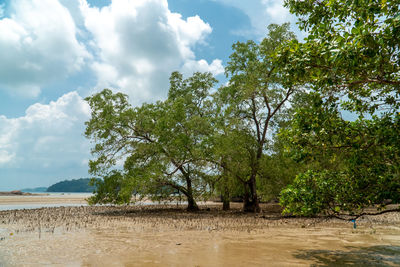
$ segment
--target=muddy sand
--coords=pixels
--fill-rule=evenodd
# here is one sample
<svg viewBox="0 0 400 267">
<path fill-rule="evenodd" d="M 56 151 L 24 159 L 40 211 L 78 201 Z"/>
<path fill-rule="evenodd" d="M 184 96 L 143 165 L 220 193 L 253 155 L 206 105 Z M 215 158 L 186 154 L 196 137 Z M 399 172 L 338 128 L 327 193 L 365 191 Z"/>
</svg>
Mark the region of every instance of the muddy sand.
<svg viewBox="0 0 400 267">
<path fill-rule="evenodd" d="M 23 193 L 27 195 L 0 194 L 0 207 L 3 205 L 21 205 L 44 204 L 80 204 L 84 205 L 87 204 L 86 198 L 90 195 L 88 194 L 59 194 L 55 195 L 43 193 L 41 194 Z"/>
<path fill-rule="evenodd" d="M 0 266 L 193 266 L 341 266 L 347 264 L 358 266 L 400 266 L 400 213 L 389 213 L 378 216 L 359 218 L 356 230 L 352 223 L 335 219 L 317 218 L 281 218 L 278 205 L 263 205 L 263 213 L 257 215 L 240 213 L 240 205 L 234 204 L 231 211 L 223 212 L 219 204 L 201 205 L 202 210 L 197 213 L 186 212 L 183 206 L 171 205 L 151 205 L 117 207 L 105 206 L 94 206 L 46 208 L 30 210 L 0 211 Z"/>
</svg>

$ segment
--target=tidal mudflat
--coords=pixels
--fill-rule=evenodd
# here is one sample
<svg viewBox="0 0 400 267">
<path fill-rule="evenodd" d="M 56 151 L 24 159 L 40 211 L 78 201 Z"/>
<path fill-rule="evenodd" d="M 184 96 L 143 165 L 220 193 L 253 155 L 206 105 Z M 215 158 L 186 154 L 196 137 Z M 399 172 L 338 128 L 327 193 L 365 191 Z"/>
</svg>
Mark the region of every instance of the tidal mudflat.
<svg viewBox="0 0 400 267">
<path fill-rule="evenodd" d="M 87 193 L 42 193 L 40 194 L 12 195 L 13 194 L 0 194 L 0 211 L 4 210 L 23 209 L 32 209 L 46 207 L 74 206 L 88 205 L 86 199 L 93 194 Z"/>
<path fill-rule="evenodd" d="M 277 205 L 263 205 L 263 213 L 257 215 L 240 213 L 240 205 L 234 205 L 230 212 L 222 212 L 220 204 L 206 204 L 199 213 L 186 212 L 183 206 L 171 205 L 151 205 L 118 207 L 104 206 L 61 207 L 26 210 L 0 211 L 0 259 L 5 266 L 189 266 L 339 266 L 344 264 L 390 266 L 400 265 L 400 213 L 393 213 L 372 217 L 364 217 L 357 221 L 357 229 L 352 228 L 354 224 L 336 219 L 316 218 L 281 218 Z"/>
</svg>

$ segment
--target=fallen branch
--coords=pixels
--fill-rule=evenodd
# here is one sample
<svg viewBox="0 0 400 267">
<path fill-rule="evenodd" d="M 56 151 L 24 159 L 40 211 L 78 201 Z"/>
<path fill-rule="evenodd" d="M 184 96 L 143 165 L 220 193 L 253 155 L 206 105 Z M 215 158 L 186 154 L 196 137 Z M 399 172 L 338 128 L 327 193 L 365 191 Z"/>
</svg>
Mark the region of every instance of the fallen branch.
<svg viewBox="0 0 400 267">
<path fill-rule="evenodd" d="M 386 213 L 395 212 L 400 212 L 400 206 L 399 208 L 380 211 L 375 213 L 363 212 L 359 214 L 355 215 L 334 213 L 329 215 L 331 217 L 332 217 L 343 220 L 349 221 L 356 220 L 363 216 L 374 216 L 381 215 Z M 347 216 L 346 218 L 343 216 Z"/>
</svg>

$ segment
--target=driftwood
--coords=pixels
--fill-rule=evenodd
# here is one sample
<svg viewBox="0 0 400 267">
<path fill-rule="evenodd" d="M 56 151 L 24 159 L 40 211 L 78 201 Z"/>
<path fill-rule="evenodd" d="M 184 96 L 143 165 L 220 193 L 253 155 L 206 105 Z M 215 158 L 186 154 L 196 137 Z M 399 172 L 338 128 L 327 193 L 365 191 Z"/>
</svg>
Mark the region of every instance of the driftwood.
<svg viewBox="0 0 400 267">
<path fill-rule="evenodd" d="M 396 212 L 400 212 L 400 206 L 399 208 L 393 209 L 389 209 L 376 212 L 362 212 L 358 214 L 345 214 L 335 213 L 329 214 L 329 217 L 333 217 L 339 219 L 349 221 L 354 221 L 358 219 L 363 216 L 374 216 L 381 215 L 387 213 Z"/>
</svg>

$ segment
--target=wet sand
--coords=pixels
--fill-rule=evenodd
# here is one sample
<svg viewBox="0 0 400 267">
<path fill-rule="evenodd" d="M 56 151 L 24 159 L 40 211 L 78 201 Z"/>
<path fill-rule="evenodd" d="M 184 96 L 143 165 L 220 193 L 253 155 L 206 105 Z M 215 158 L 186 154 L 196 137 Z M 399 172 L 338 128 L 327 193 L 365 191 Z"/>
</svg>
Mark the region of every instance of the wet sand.
<svg viewBox="0 0 400 267">
<path fill-rule="evenodd" d="M 257 215 L 240 213 L 240 205 L 233 205 L 233 211 L 223 212 L 219 204 L 201 206 L 202 211 L 195 213 L 186 212 L 182 206 L 169 206 L 87 207 L 71 207 L 45 208 L 33 210 L 0 211 L 0 260 L 6 266 L 41 266 L 45 265 L 58 266 L 310 266 L 339 266 L 344 264 L 390 266 L 400 266 L 400 213 L 393 213 L 372 217 L 364 217 L 357 222 L 357 228 L 353 230 L 353 224 L 335 219 L 315 218 L 281 218 L 277 205 L 264 205 L 262 214 Z"/>
<path fill-rule="evenodd" d="M 83 204 L 81 205 L 87 204 L 86 198 L 90 195 L 88 194 L 69 194 L 67 193 L 63 195 L 61 194 L 54 195 L 50 194 L 44 194 L 36 194 L 17 196 L 19 195 L 0 195 L 0 205 L 14 205 L 47 204 Z"/>
</svg>

